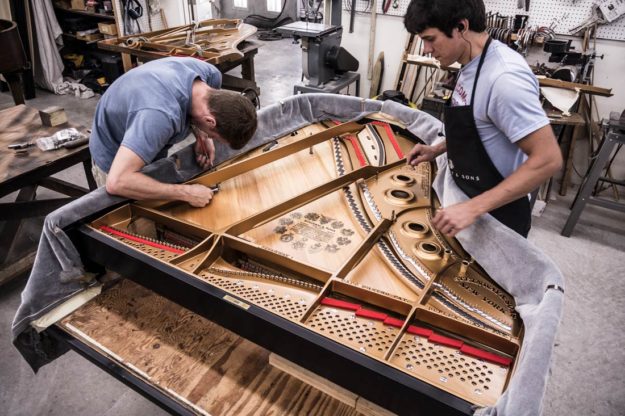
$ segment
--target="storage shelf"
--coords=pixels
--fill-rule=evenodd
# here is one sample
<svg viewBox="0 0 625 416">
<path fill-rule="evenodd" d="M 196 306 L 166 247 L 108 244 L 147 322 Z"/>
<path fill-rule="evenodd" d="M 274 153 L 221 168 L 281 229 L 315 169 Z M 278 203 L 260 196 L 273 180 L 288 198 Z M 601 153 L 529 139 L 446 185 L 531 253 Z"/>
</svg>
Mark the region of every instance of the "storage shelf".
<svg viewBox="0 0 625 416">
<path fill-rule="evenodd" d="M 68 9 L 56 6 L 54 6 L 55 9 L 64 12 L 77 14 L 94 17 L 112 20 L 115 20 L 115 16 L 113 15 L 104 14 L 78 10 L 74 9 Z"/>
<path fill-rule="evenodd" d="M 99 41 L 104 39 L 104 37 L 94 40 L 88 40 L 82 39 L 73 34 L 69 33 L 63 33 L 62 35 L 68 38 L 69 38 L 86 43 L 87 44 L 93 44 L 98 42 Z"/>
</svg>

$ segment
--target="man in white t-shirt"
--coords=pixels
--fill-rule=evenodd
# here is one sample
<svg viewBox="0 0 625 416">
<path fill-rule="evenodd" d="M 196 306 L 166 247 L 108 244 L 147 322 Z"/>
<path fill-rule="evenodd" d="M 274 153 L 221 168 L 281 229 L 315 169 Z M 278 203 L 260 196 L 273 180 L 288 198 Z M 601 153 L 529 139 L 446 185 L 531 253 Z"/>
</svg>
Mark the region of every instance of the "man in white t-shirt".
<svg viewBox="0 0 625 416">
<path fill-rule="evenodd" d="M 424 42 L 425 53 L 430 53 L 445 67 L 457 62 L 462 64 L 453 93 L 444 111 L 445 141 L 435 146 L 416 145 L 406 158 L 411 165 L 431 160 L 446 151 L 453 180 L 470 197 L 468 201 L 439 209 L 432 223 L 444 233 L 452 236 L 474 223 L 479 216 L 489 213 L 505 225 L 526 237 L 531 225 L 531 215 L 528 195 L 559 170 L 562 164 L 561 154 L 548 120 L 540 104 L 538 83 L 523 57 L 501 42 L 491 39 L 486 32 L 485 6 L 482 0 L 412 0 L 405 16 L 405 26 L 409 32 L 418 34 Z"/>
</svg>

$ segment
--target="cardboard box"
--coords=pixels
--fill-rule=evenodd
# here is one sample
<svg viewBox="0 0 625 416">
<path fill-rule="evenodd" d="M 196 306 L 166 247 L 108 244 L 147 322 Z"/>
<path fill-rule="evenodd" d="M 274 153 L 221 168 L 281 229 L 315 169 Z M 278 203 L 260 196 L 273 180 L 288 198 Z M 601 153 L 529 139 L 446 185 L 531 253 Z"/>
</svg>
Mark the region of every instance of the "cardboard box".
<svg viewBox="0 0 625 416">
<path fill-rule="evenodd" d="M 105 23 L 102 22 L 98 23 L 98 28 L 100 32 L 101 33 L 107 35 L 117 35 L 117 28 L 115 23 Z"/>
<path fill-rule="evenodd" d="M 81 10 L 84 11 L 85 9 L 85 0 L 71 0 L 71 9 Z"/>
</svg>

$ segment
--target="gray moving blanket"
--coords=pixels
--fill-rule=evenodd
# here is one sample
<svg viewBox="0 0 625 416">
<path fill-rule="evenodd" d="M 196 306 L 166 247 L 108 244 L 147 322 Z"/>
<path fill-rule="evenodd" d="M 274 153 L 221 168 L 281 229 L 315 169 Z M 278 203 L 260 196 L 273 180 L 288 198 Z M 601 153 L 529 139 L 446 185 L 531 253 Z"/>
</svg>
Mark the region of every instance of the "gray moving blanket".
<svg viewBox="0 0 625 416">
<path fill-rule="evenodd" d="M 494 280 L 515 298 L 517 309 L 525 324 L 525 333 L 520 360 L 507 390 L 494 407 L 476 409 L 476 415 L 540 415 L 556 332 L 562 312 L 563 293 L 557 290 L 549 290 L 551 286 L 563 287 L 563 277 L 554 263 L 532 244 L 487 214 L 457 235 L 457 239 Z M 66 351 L 43 333 L 39 334 L 29 324 L 75 294 L 96 283 L 95 279 L 86 277 L 78 253 L 62 229 L 84 217 L 121 202 L 122 198 L 112 197 L 101 188 L 51 213 L 46 219 L 36 259 L 12 327 L 13 342 L 35 371 Z M 383 102 L 336 95 L 308 94 L 292 97 L 259 111 L 259 129 L 250 143 L 242 150 L 235 152 L 216 142 L 216 163 L 228 160 L 236 154 L 255 148 L 315 121 L 331 118 L 347 121 L 360 118 L 373 112 L 382 111 L 402 121 L 412 133 L 427 143 L 439 140 L 438 133 L 442 131 L 442 123 L 427 114 L 389 101 Z M 164 182 L 182 182 L 200 173 L 194 161 L 192 147 L 187 147 L 169 158 L 160 160 L 145 168 L 145 173 Z M 446 155 L 437 158 L 439 172 L 434 182 L 434 188 L 444 207 L 467 199 L 466 195 L 455 185 L 448 170 Z"/>
</svg>

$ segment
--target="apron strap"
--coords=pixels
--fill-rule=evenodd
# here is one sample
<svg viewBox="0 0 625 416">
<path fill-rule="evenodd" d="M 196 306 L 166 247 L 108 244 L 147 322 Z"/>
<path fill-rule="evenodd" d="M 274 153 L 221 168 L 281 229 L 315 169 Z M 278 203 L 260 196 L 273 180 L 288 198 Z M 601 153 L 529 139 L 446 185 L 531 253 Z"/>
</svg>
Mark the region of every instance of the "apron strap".
<svg viewBox="0 0 625 416">
<path fill-rule="evenodd" d="M 470 106 L 473 107 L 474 102 L 475 98 L 475 94 L 478 81 L 480 74 L 488 49 L 491 42 L 492 38 L 489 36 L 485 44 L 484 49 L 481 55 L 476 74 L 473 87 L 472 90 Z"/>
</svg>

